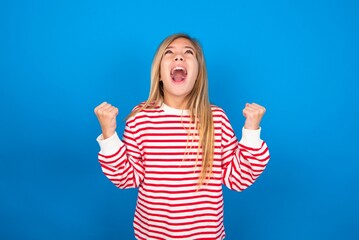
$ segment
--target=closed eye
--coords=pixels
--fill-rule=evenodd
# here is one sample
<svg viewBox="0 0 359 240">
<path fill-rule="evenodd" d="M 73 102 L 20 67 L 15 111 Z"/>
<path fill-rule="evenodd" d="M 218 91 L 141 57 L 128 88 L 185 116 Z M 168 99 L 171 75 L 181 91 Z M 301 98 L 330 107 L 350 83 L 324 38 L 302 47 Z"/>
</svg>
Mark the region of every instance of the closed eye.
<svg viewBox="0 0 359 240">
<path fill-rule="evenodd" d="M 164 55 L 170 54 L 174 53 L 172 51 L 168 49 L 168 51 L 167 49 L 164 53 Z"/>
<path fill-rule="evenodd" d="M 194 55 L 194 52 L 191 50 L 189 49 L 185 51 L 185 53 Z"/>
</svg>

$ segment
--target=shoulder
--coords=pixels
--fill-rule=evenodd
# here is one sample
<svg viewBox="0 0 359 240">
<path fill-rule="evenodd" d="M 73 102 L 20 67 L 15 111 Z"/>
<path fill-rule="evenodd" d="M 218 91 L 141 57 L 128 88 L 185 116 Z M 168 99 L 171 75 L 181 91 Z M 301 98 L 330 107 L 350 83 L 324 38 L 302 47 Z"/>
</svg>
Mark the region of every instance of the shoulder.
<svg viewBox="0 0 359 240">
<path fill-rule="evenodd" d="M 131 112 L 127 118 L 127 121 L 126 121 L 128 124 L 140 121 L 142 119 L 155 116 L 159 114 L 159 113 L 163 111 L 160 108 L 160 106 L 156 106 L 155 104 L 147 104 L 147 102 L 145 101 L 138 104 L 133 108 Z"/>
<path fill-rule="evenodd" d="M 230 126 L 231 126 L 229 118 L 228 118 L 226 113 L 222 108 L 215 105 L 211 105 L 213 118 L 214 124 L 220 124 L 222 127 L 231 128 Z"/>
<path fill-rule="evenodd" d="M 227 116 L 224 110 L 220 107 L 216 105 L 213 105 L 212 103 L 211 108 L 213 116 L 214 117 L 223 117 L 227 118 Z"/>
<path fill-rule="evenodd" d="M 146 101 L 144 101 L 134 106 L 131 112 L 131 113 L 135 112 L 139 112 L 141 109 L 146 103 Z"/>
</svg>

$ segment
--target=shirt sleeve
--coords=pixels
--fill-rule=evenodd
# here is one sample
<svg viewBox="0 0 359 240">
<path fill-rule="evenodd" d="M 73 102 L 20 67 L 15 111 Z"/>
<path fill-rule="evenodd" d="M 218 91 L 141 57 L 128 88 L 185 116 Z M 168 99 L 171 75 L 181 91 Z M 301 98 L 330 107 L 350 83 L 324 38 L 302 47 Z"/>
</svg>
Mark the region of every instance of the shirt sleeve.
<svg viewBox="0 0 359 240">
<path fill-rule="evenodd" d="M 133 134 L 129 126 L 126 124 L 123 140 L 121 141 L 116 133 L 112 136 L 104 140 L 101 134 L 97 139 L 100 147 L 100 151 L 98 155 L 98 159 L 102 170 L 106 177 L 114 184 L 119 188 L 123 189 L 132 188 L 138 187 L 143 180 L 144 176 L 144 166 L 142 156 L 137 143 Z"/>
<path fill-rule="evenodd" d="M 255 130 L 242 129 L 242 137 L 240 141 L 238 141 L 228 120 L 228 118 L 225 122 L 223 131 L 227 134 L 222 139 L 222 182 L 230 189 L 238 191 L 242 191 L 254 183 L 264 170 L 270 158 L 268 148 L 265 142 L 260 137 L 261 129 Z"/>
</svg>

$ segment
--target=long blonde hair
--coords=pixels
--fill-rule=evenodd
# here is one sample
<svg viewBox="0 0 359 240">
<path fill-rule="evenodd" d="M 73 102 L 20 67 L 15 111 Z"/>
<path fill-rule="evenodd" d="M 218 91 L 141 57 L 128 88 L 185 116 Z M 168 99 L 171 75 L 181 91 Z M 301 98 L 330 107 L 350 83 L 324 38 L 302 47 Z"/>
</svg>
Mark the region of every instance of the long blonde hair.
<svg viewBox="0 0 359 240">
<path fill-rule="evenodd" d="M 164 100 L 164 95 L 162 83 L 160 83 L 160 68 L 165 49 L 175 40 L 179 38 L 184 38 L 189 40 L 194 46 L 198 63 L 198 75 L 193 88 L 187 97 L 187 104 L 186 108 L 189 112 L 190 118 L 194 124 L 198 132 L 199 139 L 198 152 L 202 151 L 202 166 L 199 178 L 199 187 L 208 179 L 210 179 L 212 172 L 214 152 L 214 132 L 212 112 L 208 94 L 208 80 L 206 66 L 202 48 L 198 41 L 186 34 L 180 33 L 178 34 L 174 34 L 169 36 L 162 41 L 157 50 L 152 63 L 151 74 L 151 86 L 148 100 L 142 105 L 131 112 L 128 118 L 134 115 L 144 109 L 153 108 L 160 105 Z M 197 161 L 199 157 L 197 153 Z"/>
</svg>

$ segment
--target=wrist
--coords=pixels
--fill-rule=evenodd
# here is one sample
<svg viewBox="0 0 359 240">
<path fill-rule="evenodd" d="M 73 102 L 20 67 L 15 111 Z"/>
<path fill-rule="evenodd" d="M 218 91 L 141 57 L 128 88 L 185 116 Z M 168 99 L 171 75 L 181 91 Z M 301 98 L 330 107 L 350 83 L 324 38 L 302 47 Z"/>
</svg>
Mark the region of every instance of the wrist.
<svg viewBox="0 0 359 240">
<path fill-rule="evenodd" d="M 102 131 L 103 139 L 106 139 L 114 135 L 115 133 L 115 131 L 113 130 L 104 130 Z"/>
<path fill-rule="evenodd" d="M 260 137 L 261 129 L 262 128 L 260 128 L 256 130 L 251 130 L 243 128 L 242 131 L 242 137 L 239 143 L 245 146 L 253 148 L 257 148 L 261 147 L 262 142 L 263 142 Z"/>
<path fill-rule="evenodd" d="M 254 125 L 256 124 L 253 125 L 249 124 L 245 124 L 244 127 L 245 129 L 252 130 L 258 130 L 260 128 L 259 125 Z"/>
</svg>

